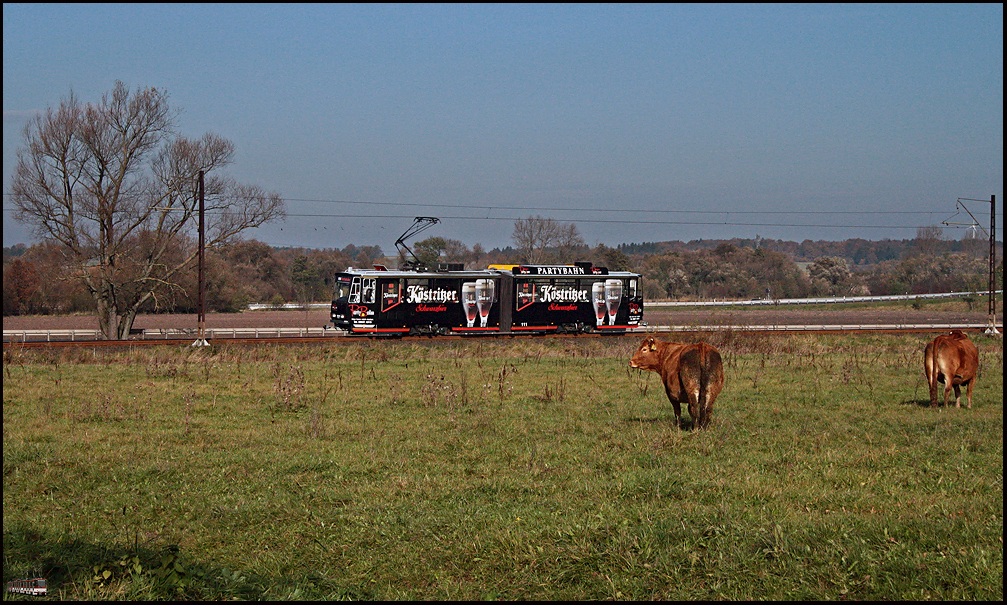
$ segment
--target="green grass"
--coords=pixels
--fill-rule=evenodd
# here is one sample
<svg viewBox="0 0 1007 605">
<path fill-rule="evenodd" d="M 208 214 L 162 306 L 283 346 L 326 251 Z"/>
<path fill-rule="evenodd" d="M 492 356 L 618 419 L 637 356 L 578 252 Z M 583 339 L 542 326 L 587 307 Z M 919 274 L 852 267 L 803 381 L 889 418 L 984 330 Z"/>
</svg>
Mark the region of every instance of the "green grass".
<svg viewBox="0 0 1007 605">
<path fill-rule="evenodd" d="M 923 336 L 747 336 L 727 333 L 709 336 L 724 355 L 727 379 L 709 431 L 678 430 L 657 376 L 626 367 L 639 338 L 510 341 L 368 342 L 302 347 L 141 348 L 117 353 L 101 350 L 5 351 L 3 373 L 3 540 L 5 581 L 39 572 L 50 580 L 50 595 L 68 599 L 268 598 L 279 599 L 999 599 L 1003 592 L 1003 342 L 979 336 L 981 371 L 972 409 L 930 408 L 922 370 Z"/>
</svg>

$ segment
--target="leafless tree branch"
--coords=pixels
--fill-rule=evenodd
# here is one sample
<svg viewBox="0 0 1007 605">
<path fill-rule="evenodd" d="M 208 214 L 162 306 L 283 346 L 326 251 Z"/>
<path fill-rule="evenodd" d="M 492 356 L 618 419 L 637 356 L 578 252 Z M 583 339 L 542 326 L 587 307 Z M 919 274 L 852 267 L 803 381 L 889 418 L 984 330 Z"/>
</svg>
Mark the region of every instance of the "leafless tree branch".
<svg viewBox="0 0 1007 605">
<path fill-rule="evenodd" d="M 195 140 L 175 134 L 176 113 L 169 107 L 167 91 L 145 87 L 132 92 L 121 81 L 96 104 L 82 104 L 72 92 L 55 110 L 51 108 L 29 121 L 23 131 L 24 147 L 19 150 L 10 190 L 15 219 L 30 226 L 39 238 L 60 244 L 98 306 L 99 323 L 106 338 L 125 338 L 138 309 L 160 289 L 173 287 L 175 277 L 195 259 L 199 251 L 188 245 L 189 252 L 180 258 L 167 254 L 196 231 L 198 215 L 197 184 L 199 171 L 204 171 L 207 246 L 212 247 L 229 243 L 243 231 L 283 216 L 285 204 L 280 196 L 256 186 L 239 184 L 217 172 L 233 161 L 234 144 L 210 132 Z"/>
</svg>

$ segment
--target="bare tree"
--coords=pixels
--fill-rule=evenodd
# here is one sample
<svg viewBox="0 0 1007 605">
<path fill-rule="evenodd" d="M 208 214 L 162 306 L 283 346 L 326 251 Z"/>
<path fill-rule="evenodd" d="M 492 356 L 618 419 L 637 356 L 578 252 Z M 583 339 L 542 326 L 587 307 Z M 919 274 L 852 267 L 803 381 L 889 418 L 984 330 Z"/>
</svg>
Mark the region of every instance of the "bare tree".
<svg viewBox="0 0 1007 605">
<path fill-rule="evenodd" d="M 4 316 L 37 312 L 40 277 L 33 263 L 19 257 L 4 264 L 2 273 Z"/>
<path fill-rule="evenodd" d="M 233 160 L 234 146 L 230 141 L 208 132 L 199 139 L 185 138 L 174 133 L 176 114 L 169 108 L 167 92 L 151 87 L 131 92 L 121 81 L 96 104 L 81 104 L 72 92 L 60 105 L 30 120 L 23 130 L 24 148 L 20 148 L 10 190 L 15 219 L 30 226 L 42 240 L 58 242 L 77 279 L 82 281 L 96 303 L 100 329 L 107 339 L 125 339 L 141 306 L 168 288 L 178 287 L 178 276 L 199 255 L 192 236 L 198 225 L 197 183 L 199 171 L 205 172 L 205 240 L 208 248 L 223 245 L 245 230 L 283 216 L 284 203 L 279 195 L 214 174 Z M 167 253 L 180 247 L 186 251 L 180 257 Z"/>
<path fill-rule="evenodd" d="M 569 255 L 578 247 L 584 246 L 584 242 L 574 223 L 559 223 L 553 219 L 536 216 L 525 219 L 518 219 L 515 223 L 512 239 L 521 256 L 522 262 L 532 264 L 549 262 L 554 261 L 546 249 L 555 248 L 561 256 Z"/>
<path fill-rule="evenodd" d="M 470 254 L 473 264 L 477 269 L 479 264 L 483 258 L 487 254 L 483 247 L 480 243 L 473 244 Z"/>
<path fill-rule="evenodd" d="M 917 227 L 917 236 L 914 243 L 917 250 L 924 255 L 933 255 L 937 253 L 939 245 L 943 238 L 943 231 L 939 226 L 935 225 Z"/>
</svg>

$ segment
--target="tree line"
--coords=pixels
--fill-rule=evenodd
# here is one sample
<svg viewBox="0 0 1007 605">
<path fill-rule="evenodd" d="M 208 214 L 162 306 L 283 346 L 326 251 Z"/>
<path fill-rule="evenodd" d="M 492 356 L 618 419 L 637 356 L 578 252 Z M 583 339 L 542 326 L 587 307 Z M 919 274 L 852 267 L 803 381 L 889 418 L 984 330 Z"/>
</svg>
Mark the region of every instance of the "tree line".
<svg viewBox="0 0 1007 605">
<path fill-rule="evenodd" d="M 804 242 L 803 247 L 832 251 L 875 245 L 879 250 L 900 249 L 900 256 L 868 265 L 855 263 L 853 258 L 837 255 L 820 256 L 810 261 L 798 261 L 789 253 L 777 250 L 787 242 L 757 247 L 752 240 L 673 242 L 589 247 L 578 235 L 574 224 L 566 223 L 562 241 L 547 238 L 538 243 L 523 238 L 520 224 L 515 229 L 513 247 L 485 250 L 478 244 L 470 247 L 458 240 L 429 236 L 413 246 L 418 261 L 433 268 L 442 263 L 461 263 L 468 269 L 484 268 L 491 264 L 562 263 L 584 260 L 615 270 L 640 272 L 644 297 L 649 300 L 760 299 L 929 293 L 953 291 L 986 291 L 989 260 L 980 247 L 952 240 Z M 240 312 L 251 303 L 323 302 L 331 299 L 333 275 L 350 267 L 367 268 L 379 264 L 398 269 L 403 259 L 386 255 L 379 245 L 347 245 L 341 248 L 317 249 L 272 246 L 252 239 L 235 241 L 206 251 L 204 287 L 206 310 L 212 312 Z M 60 246 L 55 241 L 3 249 L 3 315 L 95 313 L 95 302 L 73 269 L 66 266 Z M 197 272 L 194 264 L 178 275 L 177 283 L 162 285 L 138 310 L 143 313 L 192 313 L 197 311 Z M 997 288 L 1002 288 L 1002 259 L 996 269 Z M 526 221 L 548 225 L 552 219 L 532 217 Z"/>
</svg>

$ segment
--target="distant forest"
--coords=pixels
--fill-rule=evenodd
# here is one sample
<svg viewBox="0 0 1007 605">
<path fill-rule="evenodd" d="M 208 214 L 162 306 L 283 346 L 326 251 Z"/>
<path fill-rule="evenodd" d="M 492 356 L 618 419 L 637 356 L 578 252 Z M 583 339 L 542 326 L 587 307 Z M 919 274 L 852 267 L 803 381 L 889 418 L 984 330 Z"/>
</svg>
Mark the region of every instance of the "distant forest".
<svg viewBox="0 0 1007 605">
<path fill-rule="evenodd" d="M 799 243 L 794 241 L 758 238 L 754 239 L 735 238 L 728 240 L 695 240 L 688 242 L 672 241 L 623 244 L 617 249 L 630 256 L 662 254 L 675 251 L 693 252 L 716 249 L 720 245 L 726 244 L 739 248 L 761 249 L 785 254 L 796 262 L 811 262 L 824 256 L 845 258 L 852 267 L 865 267 L 886 261 L 899 260 L 909 255 L 924 251 L 939 254 L 966 253 L 973 254 L 981 247 L 988 255 L 988 241 L 972 239 L 946 240 L 932 237 L 926 244 L 917 239 L 892 240 L 888 239 L 876 241 L 862 239 L 850 239 L 839 241 L 805 240 Z M 998 251 L 1002 249 L 1002 242 L 997 242 Z"/>
<path fill-rule="evenodd" d="M 759 238 L 751 239 L 672 241 L 622 244 L 614 248 L 584 245 L 579 236 L 567 240 L 564 245 L 535 251 L 534 260 L 540 264 L 564 264 L 582 260 L 611 268 L 640 272 L 646 300 L 678 300 L 784 298 L 837 295 L 873 295 L 987 290 L 989 242 L 978 239 L 949 240 L 941 237 L 939 230 L 923 230 L 912 240 L 785 241 Z M 334 274 L 349 267 L 399 266 L 398 256 L 388 257 L 379 246 L 349 245 L 339 249 L 276 248 L 255 240 L 241 240 L 226 247 L 207 251 L 205 288 L 207 311 L 239 312 L 252 303 L 320 302 L 330 300 Z M 3 248 L 3 315 L 86 313 L 94 312 L 94 300 L 54 245 L 41 244 Z M 471 248 L 455 240 L 434 237 L 417 242 L 412 249 L 430 267 L 442 262 L 462 263 L 468 268 L 484 268 L 491 263 L 514 264 L 528 262 L 529 252 L 510 247 L 485 251 L 477 244 Z M 149 304 L 146 312 L 192 313 L 196 311 L 197 273 L 195 267 L 176 284 L 166 285 Z M 1003 246 L 997 242 L 996 288 L 1002 288 Z"/>
</svg>

